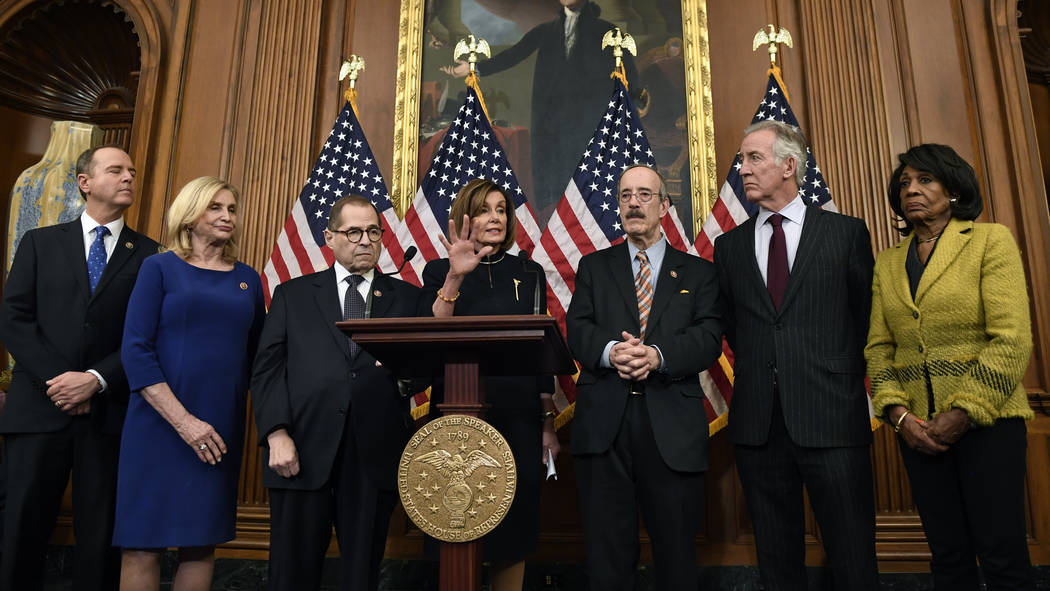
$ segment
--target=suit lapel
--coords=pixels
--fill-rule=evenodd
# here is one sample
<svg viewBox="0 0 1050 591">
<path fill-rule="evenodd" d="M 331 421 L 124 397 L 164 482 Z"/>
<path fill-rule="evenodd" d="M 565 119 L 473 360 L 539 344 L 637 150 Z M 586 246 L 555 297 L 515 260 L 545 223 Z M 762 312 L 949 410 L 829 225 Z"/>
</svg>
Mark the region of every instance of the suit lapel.
<svg viewBox="0 0 1050 591">
<path fill-rule="evenodd" d="M 958 256 L 968 243 L 972 235 L 973 222 L 956 220 L 953 218 L 946 227 L 938 240 L 935 250 L 929 258 L 916 292 L 915 303 L 920 303 L 925 294 Z"/>
<path fill-rule="evenodd" d="M 620 244 L 610 248 L 607 260 L 609 271 L 614 280 L 614 284 L 619 292 L 628 312 L 628 316 L 633 318 L 636 333 L 639 326 L 638 309 L 638 302 L 635 290 L 632 262 L 629 258 L 629 253 L 626 241 Z"/>
<path fill-rule="evenodd" d="M 763 303 L 770 315 L 775 316 L 776 312 L 757 261 L 757 254 L 755 250 L 755 235 L 758 230 L 757 225 L 757 215 L 748 219 L 743 225 L 745 229 L 741 232 L 746 242 L 742 251 L 746 253 L 747 261 L 741 263 L 749 269 L 749 279 L 759 294 L 759 298 Z"/>
<path fill-rule="evenodd" d="M 892 290 L 896 297 L 908 307 L 915 308 L 915 304 L 910 291 L 910 284 L 906 266 L 906 262 L 911 242 L 914 238 L 914 232 L 897 244 L 886 254 L 889 274 L 888 280 L 892 282 Z"/>
<path fill-rule="evenodd" d="M 330 334 L 349 361 L 350 359 L 350 350 L 346 335 L 336 327 L 335 323 L 342 320 L 342 314 L 337 297 L 338 291 L 336 286 L 334 269 L 330 269 L 318 275 L 315 281 L 315 302 L 318 307 L 320 315 Z"/>
<path fill-rule="evenodd" d="M 683 264 L 682 253 L 668 243 L 666 247 L 663 261 L 661 266 L 660 275 L 657 279 L 655 286 L 655 291 L 647 325 L 647 333 L 651 335 L 659 320 L 663 310 L 667 307 L 673 294 L 677 292 L 677 288 L 679 277 L 678 268 Z"/>
<path fill-rule="evenodd" d="M 798 247 L 789 276 L 783 301 L 780 308 L 781 313 L 789 307 L 794 296 L 798 291 L 804 276 L 810 267 L 810 263 L 824 243 L 827 234 L 823 231 L 823 225 L 825 221 L 825 212 L 819 208 L 807 206 L 805 217 Z"/>
<path fill-rule="evenodd" d="M 113 253 L 107 263 L 92 295 L 93 299 L 102 293 L 114 275 L 118 273 L 122 266 L 129 261 L 137 249 L 141 247 L 138 240 L 138 234 L 130 230 L 126 223 L 117 239 Z M 83 255 L 83 246 L 80 250 Z M 84 264 L 86 270 L 86 259 Z"/>
<path fill-rule="evenodd" d="M 390 278 L 376 270 L 373 279 L 371 286 L 371 302 L 370 317 L 375 318 L 379 318 L 388 317 L 391 306 L 395 299 L 393 292 L 393 284 Z"/>
<path fill-rule="evenodd" d="M 86 257 L 81 223 L 79 219 L 63 224 L 62 229 L 65 234 L 65 249 L 68 253 L 66 260 L 70 266 L 72 274 L 76 281 L 82 297 L 86 300 L 90 298 L 91 293 L 87 270 Z"/>
</svg>

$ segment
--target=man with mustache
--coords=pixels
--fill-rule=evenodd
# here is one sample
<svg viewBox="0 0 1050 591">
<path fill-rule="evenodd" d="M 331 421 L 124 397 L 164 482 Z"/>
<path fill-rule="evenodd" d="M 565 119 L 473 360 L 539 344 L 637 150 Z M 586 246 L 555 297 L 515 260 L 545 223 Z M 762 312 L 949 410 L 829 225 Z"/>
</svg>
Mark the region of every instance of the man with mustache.
<svg viewBox="0 0 1050 591">
<path fill-rule="evenodd" d="M 637 518 L 639 507 L 651 540 L 657 589 L 697 589 L 695 538 L 703 513 L 703 478 L 707 465 L 707 419 L 698 374 L 720 356 L 723 328 L 714 265 L 669 246 L 659 223 L 670 207 L 664 181 L 655 169 L 638 164 L 627 167 L 619 178 L 619 215 L 628 240 L 584 257 L 578 266 L 574 293 L 566 318 L 569 345 L 580 365 L 572 444 L 586 549 L 589 587 L 604 590 L 634 590 L 639 550 Z"/>
<path fill-rule="evenodd" d="M 757 215 L 715 240 L 714 256 L 722 298 L 726 305 L 726 336 L 735 356 L 735 379 L 728 426 L 729 439 L 734 445 L 737 466 L 754 527 L 760 573 L 766 590 L 807 590 L 805 565 L 803 485 L 808 492 L 831 568 L 834 588 L 853 591 L 879 588 L 874 541 L 875 531 L 873 489 L 870 456 L 871 435 L 863 353 L 869 324 L 872 296 L 873 257 L 868 230 L 862 220 L 807 206 L 800 188 L 808 159 L 805 139 L 797 128 L 775 121 L 762 121 L 747 128 L 740 150 L 740 174 L 748 200 L 760 206 Z"/>
<path fill-rule="evenodd" d="M 120 356 L 126 307 L 143 259 L 157 252 L 158 243 L 129 229 L 121 215 L 135 200 L 136 170 L 128 154 L 114 144 L 88 149 L 76 162 L 77 184 L 86 201 L 84 213 L 76 220 L 27 232 L 19 245 L 5 286 L 0 314 L 0 337 L 15 360 L 12 383 L 0 421 L 7 484 L 0 589 L 41 590 L 47 542 L 54 527 L 65 489 L 72 472 L 75 549 L 73 575 L 77 590 L 116 589 L 119 580 L 120 552 L 111 546 L 114 515 L 120 435 L 130 393 Z"/>
</svg>

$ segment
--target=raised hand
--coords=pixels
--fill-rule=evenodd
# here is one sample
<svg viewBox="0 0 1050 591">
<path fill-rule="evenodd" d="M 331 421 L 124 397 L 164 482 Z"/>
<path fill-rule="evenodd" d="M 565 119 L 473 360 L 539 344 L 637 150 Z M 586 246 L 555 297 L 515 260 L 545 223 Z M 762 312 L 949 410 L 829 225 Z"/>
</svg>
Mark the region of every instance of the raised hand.
<svg viewBox="0 0 1050 591">
<path fill-rule="evenodd" d="M 483 257 L 491 254 L 495 249 L 491 246 L 485 246 L 475 253 L 474 229 L 468 216 L 464 214 L 462 223 L 458 232 L 454 230 L 455 226 L 450 219 L 449 226 L 452 242 L 450 242 L 442 235 L 437 236 L 447 252 L 450 264 L 449 274 L 454 277 L 461 278 L 475 269 Z"/>
</svg>

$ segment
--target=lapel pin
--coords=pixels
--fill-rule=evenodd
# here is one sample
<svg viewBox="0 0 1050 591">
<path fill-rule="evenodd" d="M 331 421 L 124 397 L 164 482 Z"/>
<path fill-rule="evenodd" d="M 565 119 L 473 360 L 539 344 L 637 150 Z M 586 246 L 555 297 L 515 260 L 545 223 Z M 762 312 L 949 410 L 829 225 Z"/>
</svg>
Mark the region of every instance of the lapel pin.
<svg viewBox="0 0 1050 591">
<path fill-rule="evenodd" d="M 133 243 L 129 241 L 127 242 L 125 242 L 125 247 L 129 249 L 132 249 L 133 247 Z"/>
<path fill-rule="evenodd" d="M 246 282 L 241 282 L 239 285 L 241 290 L 247 290 L 248 286 Z"/>
<path fill-rule="evenodd" d="M 685 289 L 684 289 L 680 291 L 680 294 L 688 294 L 690 293 L 689 290 Z"/>
<path fill-rule="evenodd" d="M 382 292 L 380 290 L 376 289 L 375 291 L 374 289 L 373 295 L 376 297 L 380 297 L 382 296 Z"/>
<path fill-rule="evenodd" d="M 670 276 L 673 278 L 678 278 L 678 275 L 676 271 L 675 270 L 671 270 L 670 272 Z"/>
</svg>

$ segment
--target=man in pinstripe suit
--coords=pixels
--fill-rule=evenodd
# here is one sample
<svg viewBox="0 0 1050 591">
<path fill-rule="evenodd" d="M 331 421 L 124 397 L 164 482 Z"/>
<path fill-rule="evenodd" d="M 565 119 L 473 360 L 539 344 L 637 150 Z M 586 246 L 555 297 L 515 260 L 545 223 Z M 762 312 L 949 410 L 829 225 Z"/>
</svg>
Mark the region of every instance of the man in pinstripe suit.
<svg viewBox="0 0 1050 591">
<path fill-rule="evenodd" d="M 871 435 L 864 381 L 865 369 L 863 353 L 869 322 L 873 260 L 868 230 L 862 220 L 806 206 L 798 187 L 804 177 L 807 155 L 805 140 L 797 128 L 775 121 L 764 121 L 747 128 L 741 147 L 741 177 L 748 200 L 760 206 L 758 214 L 716 240 L 714 258 L 726 312 L 726 336 L 735 354 L 735 383 L 727 433 L 735 448 L 736 463 L 754 525 L 760 572 L 766 590 L 806 590 L 807 586 L 805 567 L 803 485 L 807 490 L 824 542 L 835 590 L 879 589 L 874 543 L 874 504 L 870 454 Z"/>
</svg>

